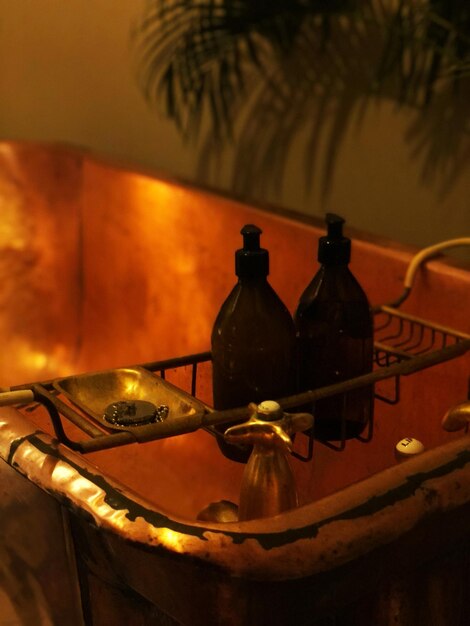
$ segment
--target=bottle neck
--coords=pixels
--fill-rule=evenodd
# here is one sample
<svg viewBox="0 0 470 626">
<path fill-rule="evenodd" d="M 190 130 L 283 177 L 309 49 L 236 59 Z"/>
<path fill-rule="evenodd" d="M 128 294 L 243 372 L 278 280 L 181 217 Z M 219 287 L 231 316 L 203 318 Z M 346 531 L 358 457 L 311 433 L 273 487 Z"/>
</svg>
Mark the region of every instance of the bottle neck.
<svg viewBox="0 0 470 626">
<path fill-rule="evenodd" d="M 238 277 L 238 284 L 245 286 L 252 286 L 264 284 L 268 284 L 267 281 L 267 275 L 263 274 L 256 274 L 254 275 L 243 275 Z"/>
<path fill-rule="evenodd" d="M 349 263 L 326 263 L 321 265 L 321 272 L 328 274 L 350 274 Z"/>
</svg>

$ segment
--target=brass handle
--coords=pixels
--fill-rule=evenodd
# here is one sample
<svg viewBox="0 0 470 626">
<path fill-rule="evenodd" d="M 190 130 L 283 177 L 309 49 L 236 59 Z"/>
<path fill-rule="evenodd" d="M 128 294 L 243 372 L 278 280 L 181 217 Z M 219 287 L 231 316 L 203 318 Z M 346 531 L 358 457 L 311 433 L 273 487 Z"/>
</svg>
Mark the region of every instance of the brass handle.
<svg viewBox="0 0 470 626">
<path fill-rule="evenodd" d="M 260 445 L 268 447 L 277 447 L 288 451 L 292 450 L 292 441 L 290 435 L 296 432 L 305 431 L 312 427 L 314 419 L 312 415 L 307 413 L 284 413 L 280 405 L 272 401 L 268 401 L 257 405 L 253 403 L 249 404 L 250 417 L 248 421 L 231 427 L 226 430 L 224 435 L 226 442 L 248 445 Z"/>
</svg>

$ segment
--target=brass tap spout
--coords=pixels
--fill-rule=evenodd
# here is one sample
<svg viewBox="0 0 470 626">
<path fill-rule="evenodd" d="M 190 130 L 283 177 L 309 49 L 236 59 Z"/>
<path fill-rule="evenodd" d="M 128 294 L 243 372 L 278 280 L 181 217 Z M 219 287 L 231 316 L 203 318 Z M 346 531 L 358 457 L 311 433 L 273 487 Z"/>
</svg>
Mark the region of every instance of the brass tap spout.
<svg viewBox="0 0 470 626">
<path fill-rule="evenodd" d="M 442 421 L 442 425 L 443 429 L 449 432 L 453 432 L 467 428 L 470 422 L 470 401 L 466 401 L 451 408 L 445 415 Z"/>
<path fill-rule="evenodd" d="M 311 428 L 313 423 L 313 416 L 309 414 L 294 414 L 284 413 L 278 402 L 266 401 L 259 405 L 249 404 L 250 417 L 247 422 L 230 427 L 225 433 L 225 438 L 228 443 L 237 443 L 253 445 L 253 451 L 244 471 L 241 488 L 239 510 L 239 520 L 243 521 L 272 516 L 284 511 L 298 506 L 298 497 L 294 477 L 289 462 L 289 458 L 292 445 L 291 434 Z"/>
</svg>

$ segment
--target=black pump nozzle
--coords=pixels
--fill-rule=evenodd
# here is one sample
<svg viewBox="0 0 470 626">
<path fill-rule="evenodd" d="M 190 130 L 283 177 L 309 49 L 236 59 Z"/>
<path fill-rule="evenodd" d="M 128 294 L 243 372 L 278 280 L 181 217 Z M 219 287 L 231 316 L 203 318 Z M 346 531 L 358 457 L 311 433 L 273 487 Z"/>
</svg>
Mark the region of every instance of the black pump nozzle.
<svg viewBox="0 0 470 626">
<path fill-rule="evenodd" d="M 351 240 L 343 235 L 343 225 L 345 221 L 341 216 L 331 213 L 326 213 L 327 235 L 320 238 L 318 250 L 318 261 L 324 265 L 331 265 L 348 264 L 350 260 L 351 248 Z"/>
<path fill-rule="evenodd" d="M 267 250 L 260 247 L 260 237 L 262 230 L 254 224 L 247 224 L 240 231 L 243 237 L 243 248 L 236 251 L 235 256 L 235 266 L 237 277 L 246 277 L 267 276 L 269 273 L 269 255 Z"/>
<path fill-rule="evenodd" d="M 249 224 L 243 227 L 240 232 L 243 237 L 243 250 L 248 251 L 260 250 L 260 237 L 262 230 L 255 225 Z"/>
<path fill-rule="evenodd" d="M 327 231 L 327 235 L 329 239 L 336 238 L 343 238 L 343 225 L 346 221 L 341 216 L 331 213 L 327 213 L 326 216 Z"/>
</svg>

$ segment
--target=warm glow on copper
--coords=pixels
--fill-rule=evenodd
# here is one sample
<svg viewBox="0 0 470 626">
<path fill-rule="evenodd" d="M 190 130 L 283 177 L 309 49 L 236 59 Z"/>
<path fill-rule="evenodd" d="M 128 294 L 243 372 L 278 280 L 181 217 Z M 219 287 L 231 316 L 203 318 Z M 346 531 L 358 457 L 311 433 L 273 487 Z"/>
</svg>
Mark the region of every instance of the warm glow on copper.
<svg viewBox="0 0 470 626">
<path fill-rule="evenodd" d="M 75 479 L 77 474 L 75 469 L 68 465 L 62 463 L 58 463 L 55 467 L 52 475 L 54 482 L 55 482 L 64 486 L 69 483 L 72 479 Z"/>
<path fill-rule="evenodd" d="M 208 302 L 205 294 L 207 287 L 207 275 L 201 268 L 201 259 L 205 260 L 210 252 L 207 248 L 207 241 L 220 227 L 218 221 L 209 219 L 200 221 L 197 215 L 203 215 L 211 202 L 211 197 L 197 198 L 192 191 L 173 183 L 152 179 L 139 175 L 130 175 L 120 182 L 122 195 L 126 198 L 126 204 L 132 208 L 128 222 L 133 238 L 144 251 L 150 250 L 153 264 L 159 264 L 158 279 L 149 280 L 147 287 L 149 300 L 159 303 L 163 299 L 167 299 L 167 294 L 173 293 L 180 280 L 183 287 L 178 295 L 181 300 L 178 314 L 186 317 L 184 329 L 177 330 L 192 338 L 197 350 L 208 349 L 214 313 L 213 309 L 207 309 Z M 152 266 L 149 266 L 149 276 L 153 276 Z M 147 260 L 147 254 L 141 259 L 144 264 Z"/>
<path fill-rule="evenodd" d="M 170 550 L 181 553 L 184 550 L 183 539 L 182 535 L 170 529 L 166 528 L 159 528 L 158 531 L 158 537 L 162 544 L 166 546 Z"/>
<path fill-rule="evenodd" d="M 24 211 L 18 200 L 9 188 L 5 189 L 0 185 L 0 213 L 1 217 L 0 224 L 0 250 L 2 253 L 9 250 L 21 251 L 26 248 L 28 237 L 24 222 L 22 220 L 22 215 Z"/>
<path fill-rule="evenodd" d="M 7 163 L 10 168 L 14 170 L 18 167 L 17 151 L 14 146 L 4 142 L 0 142 L 0 155 L 5 163 Z"/>
<path fill-rule="evenodd" d="M 193 198 L 184 189 L 163 181 L 150 180 L 142 176 L 133 176 L 127 180 L 127 191 L 129 198 L 129 202 L 136 214 L 133 222 L 135 227 L 139 229 L 139 236 L 158 248 L 176 236 L 180 238 L 184 234 L 184 229 L 188 228 L 186 217 L 188 203 L 193 202 Z M 195 259 L 186 246 L 173 246 L 171 253 L 171 261 L 177 274 L 186 275 L 194 274 L 196 269 Z"/>
<path fill-rule="evenodd" d="M 56 487 L 64 490 L 71 495 L 72 499 L 78 502 L 92 514 L 97 519 L 107 519 L 109 522 L 112 518 L 119 526 L 125 526 L 127 510 L 114 510 L 106 501 L 106 492 L 101 489 L 87 478 L 82 476 L 73 468 L 62 462 L 58 462 L 54 468 L 51 475 L 51 479 Z"/>
<path fill-rule="evenodd" d="M 50 375 L 58 375 L 65 376 L 73 373 L 73 369 L 72 365 L 67 365 L 67 359 L 69 351 L 64 345 L 50 346 L 50 350 L 47 352 L 35 348 L 30 342 L 25 339 L 16 338 L 9 342 L 8 349 L 9 354 L 13 356 L 13 363 L 14 367 L 31 373 L 36 379 Z"/>
<path fill-rule="evenodd" d="M 21 201 L 23 196 L 15 186 L 13 181 L 1 178 L 0 183 L 0 251 L 7 250 L 23 250 L 27 244 L 27 233 L 23 219 L 24 211 Z M 20 179 L 18 172 L 19 167 L 17 156 L 14 149 L 10 146 L 5 144 L 0 144 L 0 156 L 11 172 L 16 179 Z"/>
<path fill-rule="evenodd" d="M 39 370 L 45 368 L 48 362 L 48 355 L 42 352 L 30 351 L 26 360 L 30 366 L 34 369 L 38 369 Z"/>
<path fill-rule="evenodd" d="M 11 210 L 13 208 L 6 205 L 6 208 L 0 199 L 0 212 L 2 216 L 2 221 L 0 224 L 0 251 L 4 252 L 4 251 L 8 250 L 23 251 L 26 247 L 26 237 L 20 237 L 21 227 L 16 224 L 14 220 L 15 216 Z"/>
</svg>

